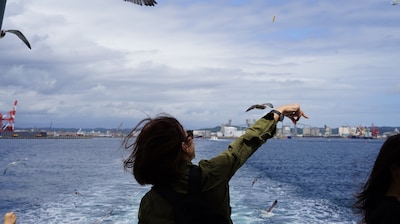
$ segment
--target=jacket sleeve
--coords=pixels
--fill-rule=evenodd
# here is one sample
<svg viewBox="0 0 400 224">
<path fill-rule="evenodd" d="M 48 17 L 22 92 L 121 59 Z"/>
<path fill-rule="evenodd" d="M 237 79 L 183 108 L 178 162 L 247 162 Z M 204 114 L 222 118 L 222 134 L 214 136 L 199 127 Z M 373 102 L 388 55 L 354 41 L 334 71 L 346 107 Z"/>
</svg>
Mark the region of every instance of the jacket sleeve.
<svg viewBox="0 0 400 224">
<path fill-rule="evenodd" d="M 269 113 L 262 118 L 258 120 L 249 128 L 246 131 L 243 135 L 231 143 L 227 149 L 215 157 L 209 160 L 200 160 L 199 165 L 208 178 L 215 179 L 209 182 L 229 181 L 234 174 L 260 146 L 262 146 L 268 139 L 273 137 L 277 132 L 276 123 L 273 118 L 273 114 Z"/>
</svg>

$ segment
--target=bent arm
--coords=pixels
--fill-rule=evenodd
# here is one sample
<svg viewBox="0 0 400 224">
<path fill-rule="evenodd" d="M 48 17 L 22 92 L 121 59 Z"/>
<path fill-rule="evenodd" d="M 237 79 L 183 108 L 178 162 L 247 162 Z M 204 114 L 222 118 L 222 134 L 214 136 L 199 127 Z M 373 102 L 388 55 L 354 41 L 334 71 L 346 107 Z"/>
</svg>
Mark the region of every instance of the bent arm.
<svg viewBox="0 0 400 224">
<path fill-rule="evenodd" d="M 243 135 L 229 145 L 228 149 L 210 160 L 203 160 L 198 163 L 202 168 L 204 172 L 208 173 L 208 178 L 211 178 L 218 182 L 221 181 L 229 181 L 230 179 L 235 173 L 257 149 L 269 139 L 276 135 L 277 131 L 276 125 L 280 117 L 278 114 L 270 112 L 260 119 L 255 122 Z M 297 103 L 280 106 L 276 110 L 290 119 L 295 124 L 301 117 L 308 118 L 301 109 L 299 103 Z"/>
<path fill-rule="evenodd" d="M 247 129 L 245 133 L 229 145 L 228 149 L 224 151 L 215 157 L 209 160 L 203 160 L 199 162 L 200 168 L 202 166 L 203 172 L 207 173 L 208 178 L 215 178 L 217 182 L 220 181 L 229 181 L 230 179 L 235 173 L 247 160 L 252 154 L 270 138 L 272 138 L 277 132 L 276 125 L 277 121 L 275 118 L 273 113 L 269 113 L 262 118 L 256 121 L 251 127 Z"/>
</svg>

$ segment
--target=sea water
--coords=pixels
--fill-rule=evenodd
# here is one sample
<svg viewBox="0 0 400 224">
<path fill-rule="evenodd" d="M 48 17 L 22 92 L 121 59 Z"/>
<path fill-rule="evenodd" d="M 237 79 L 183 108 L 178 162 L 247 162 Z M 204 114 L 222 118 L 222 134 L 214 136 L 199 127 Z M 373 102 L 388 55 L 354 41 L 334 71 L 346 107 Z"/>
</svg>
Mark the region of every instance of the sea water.
<svg viewBox="0 0 400 224">
<path fill-rule="evenodd" d="M 123 170 L 122 160 L 128 153 L 121 148 L 121 138 L 94 138 L 92 139 L 0 139 L 0 215 L 13 210 L 18 215 L 18 223 L 81 223 L 85 224 L 96 223 L 137 223 L 137 212 L 141 197 L 149 190 L 150 186 L 139 186 L 131 174 Z M 284 223 L 355 223 L 360 219 L 351 212 L 355 193 L 359 191 L 368 176 L 383 140 L 311 138 L 300 138 L 298 139 L 271 139 L 258 150 L 233 177 L 230 183 L 230 190 L 233 222 L 239 224 Z M 196 154 L 195 163 L 202 159 L 211 158 L 227 148 L 231 140 L 219 140 L 195 139 Z M 278 203 L 270 214 L 265 212 L 275 199 Z"/>
</svg>

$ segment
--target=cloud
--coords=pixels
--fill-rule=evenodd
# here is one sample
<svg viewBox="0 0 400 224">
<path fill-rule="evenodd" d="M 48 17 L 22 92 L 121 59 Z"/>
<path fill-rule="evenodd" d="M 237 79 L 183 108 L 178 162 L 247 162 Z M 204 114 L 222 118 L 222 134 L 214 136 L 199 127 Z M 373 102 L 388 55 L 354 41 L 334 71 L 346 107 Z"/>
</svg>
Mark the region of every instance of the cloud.
<svg viewBox="0 0 400 224">
<path fill-rule="evenodd" d="M 311 118 L 302 122 L 314 126 L 366 125 L 370 124 L 400 126 L 398 112 L 400 108 L 398 68 L 400 30 L 397 23 L 400 9 L 387 3 L 369 0 L 361 2 L 333 1 L 227 1 L 202 1 L 164 0 L 154 7 L 142 7 L 119 0 L 58 1 L 42 0 L 8 0 L 2 29 L 20 29 L 31 42 L 32 50 L 27 49 L 19 39 L 9 35 L 0 40 L 0 110 L 3 114 L 10 109 L 14 100 L 18 100 L 16 127 L 47 126 L 51 121 L 55 127 L 101 127 L 114 128 L 124 121 L 124 127 L 132 126 L 147 113 L 153 116 L 159 113 L 166 112 L 178 118 L 189 128 L 212 127 L 226 122 L 231 118 L 233 124 L 244 124 L 246 120 L 261 117 L 266 111 L 243 112 L 248 106 L 257 103 L 271 102 L 276 106 L 287 103 L 299 102 Z"/>
</svg>

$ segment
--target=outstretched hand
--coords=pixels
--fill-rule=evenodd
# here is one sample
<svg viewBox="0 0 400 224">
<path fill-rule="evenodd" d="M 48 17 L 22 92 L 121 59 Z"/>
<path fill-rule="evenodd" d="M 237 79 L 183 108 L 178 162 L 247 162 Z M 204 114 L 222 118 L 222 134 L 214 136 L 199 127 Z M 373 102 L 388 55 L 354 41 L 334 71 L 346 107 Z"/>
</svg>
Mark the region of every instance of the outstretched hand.
<svg viewBox="0 0 400 224">
<path fill-rule="evenodd" d="M 303 117 L 307 119 L 308 119 L 308 117 L 301 109 L 299 104 L 298 103 L 294 103 L 294 104 L 283 105 L 277 108 L 278 112 L 279 111 L 285 116 L 292 120 L 293 123 L 295 124 Z"/>
</svg>

